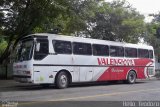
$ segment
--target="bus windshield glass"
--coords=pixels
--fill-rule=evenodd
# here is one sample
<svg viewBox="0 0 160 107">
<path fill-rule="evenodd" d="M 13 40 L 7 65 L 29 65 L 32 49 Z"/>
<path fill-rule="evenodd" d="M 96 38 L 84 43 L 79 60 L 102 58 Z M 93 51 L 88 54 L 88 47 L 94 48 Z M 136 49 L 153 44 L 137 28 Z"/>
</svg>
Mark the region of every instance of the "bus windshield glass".
<svg viewBox="0 0 160 107">
<path fill-rule="evenodd" d="M 31 59 L 32 58 L 33 48 L 33 40 L 25 40 L 26 41 L 22 41 L 21 45 L 20 43 L 18 50 L 17 51 L 17 54 L 18 52 L 16 60 L 19 61 L 26 61 Z"/>
</svg>

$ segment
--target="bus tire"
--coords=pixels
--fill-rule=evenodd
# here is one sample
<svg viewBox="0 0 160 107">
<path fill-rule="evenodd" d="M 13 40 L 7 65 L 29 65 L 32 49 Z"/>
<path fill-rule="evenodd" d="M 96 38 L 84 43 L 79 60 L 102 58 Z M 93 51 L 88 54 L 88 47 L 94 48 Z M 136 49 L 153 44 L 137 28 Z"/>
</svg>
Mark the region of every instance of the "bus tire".
<svg viewBox="0 0 160 107">
<path fill-rule="evenodd" d="M 136 81 L 136 75 L 135 71 L 130 71 L 128 74 L 127 79 L 128 80 L 126 80 L 128 84 L 134 84 Z"/>
<path fill-rule="evenodd" d="M 67 88 L 69 84 L 69 80 L 68 76 L 66 72 L 63 71 L 61 72 L 57 75 L 56 82 L 56 84 L 55 84 L 58 89 L 62 89 Z"/>
</svg>

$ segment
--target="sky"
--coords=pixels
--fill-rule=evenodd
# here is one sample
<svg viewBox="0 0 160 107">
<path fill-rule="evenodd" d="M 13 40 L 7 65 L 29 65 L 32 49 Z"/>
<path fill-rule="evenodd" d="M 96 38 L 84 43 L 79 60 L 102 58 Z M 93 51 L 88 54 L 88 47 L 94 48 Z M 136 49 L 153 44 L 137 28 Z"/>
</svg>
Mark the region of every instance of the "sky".
<svg viewBox="0 0 160 107">
<path fill-rule="evenodd" d="M 141 14 L 145 15 L 145 20 L 146 22 L 150 22 L 153 17 L 149 17 L 148 15 L 154 13 L 154 14 L 160 12 L 160 0 L 125 0 L 127 1 L 131 4 L 129 5 L 132 5 L 133 8 L 137 8 L 135 9 L 141 13 Z M 112 0 L 105 0 L 108 1 L 114 1 Z"/>
</svg>

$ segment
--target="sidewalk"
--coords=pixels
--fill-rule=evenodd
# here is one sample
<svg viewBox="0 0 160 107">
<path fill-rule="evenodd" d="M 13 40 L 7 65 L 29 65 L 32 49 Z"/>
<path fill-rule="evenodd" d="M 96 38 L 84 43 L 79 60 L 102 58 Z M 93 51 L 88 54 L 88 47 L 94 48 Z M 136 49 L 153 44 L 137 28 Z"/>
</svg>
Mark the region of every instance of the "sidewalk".
<svg viewBox="0 0 160 107">
<path fill-rule="evenodd" d="M 13 86 L 17 84 L 19 84 L 13 80 L 0 80 L 0 88 L 3 87 Z"/>
<path fill-rule="evenodd" d="M 25 83 L 20 83 L 13 80 L 0 80 L 0 88 L 5 88 L 14 87 L 20 85 L 28 85 Z"/>
</svg>

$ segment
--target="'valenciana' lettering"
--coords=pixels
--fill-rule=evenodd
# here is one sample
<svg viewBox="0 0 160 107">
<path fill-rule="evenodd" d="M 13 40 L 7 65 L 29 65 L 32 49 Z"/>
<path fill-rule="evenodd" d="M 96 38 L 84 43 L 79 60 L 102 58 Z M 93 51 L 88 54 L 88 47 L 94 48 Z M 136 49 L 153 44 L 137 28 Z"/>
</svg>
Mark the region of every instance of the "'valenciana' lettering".
<svg viewBox="0 0 160 107">
<path fill-rule="evenodd" d="M 109 58 L 111 59 L 107 58 L 97 58 L 99 66 L 100 65 L 113 65 L 126 66 L 134 66 L 135 64 L 134 60 L 132 59 L 117 59 Z"/>
</svg>

